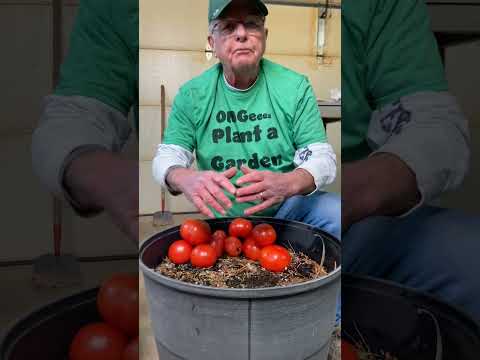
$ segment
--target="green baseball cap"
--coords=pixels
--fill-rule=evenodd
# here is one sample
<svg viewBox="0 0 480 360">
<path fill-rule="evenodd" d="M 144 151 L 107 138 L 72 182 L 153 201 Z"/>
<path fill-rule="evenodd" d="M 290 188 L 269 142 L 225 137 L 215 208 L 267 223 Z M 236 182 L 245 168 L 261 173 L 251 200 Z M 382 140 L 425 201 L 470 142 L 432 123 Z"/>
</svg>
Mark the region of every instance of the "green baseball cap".
<svg viewBox="0 0 480 360">
<path fill-rule="evenodd" d="M 210 22 L 218 18 L 221 14 L 233 0 L 209 0 L 209 6 L 208 21 Z M 263 1 L 259 0 L 251 0 L 257 7 L 259 11 L 262 16 L 268 16 L 268 10 Z"/>
</svg>

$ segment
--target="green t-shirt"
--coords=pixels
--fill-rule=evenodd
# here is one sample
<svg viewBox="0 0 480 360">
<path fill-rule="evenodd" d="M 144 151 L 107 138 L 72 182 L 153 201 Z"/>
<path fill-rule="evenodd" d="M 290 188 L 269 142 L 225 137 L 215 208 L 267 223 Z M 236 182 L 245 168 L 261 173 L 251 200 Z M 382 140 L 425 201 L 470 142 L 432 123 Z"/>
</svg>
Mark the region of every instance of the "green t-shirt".
<svg viewBox="0 0 480 360">
<path fill-rule="evenodd" d="M 245 92 L 229 88 L 225 82 L 221 65 L 217 64 L 199 76 L 183 85 L 175 98 L 165 134 L 164 143 L 178 145 L 192 152 L 196 151 L 197 166 L 201 170 L 213 170 L 219 172 L 244 164 L 251 168 L 283 173 L 291 171 L 295 168 L 294 157 L 296 150 L 313 143 L 326 142 L 326 137 L 316 99 L 309 81 L 306 77 L 263 58 L 261 62 L 259 76 L 255 84 Z M 254 202 L 240 204 L 235 202 L 233 206 L 228 212 L 227 216 L 242 216 L 245 209 L 254 205 Z M 275 214 L 277 207 L 272 207 L 257 215 L 271 216 Z M 232 180 L 233 184 L 242 174 L 240 170 Z"/>
<path fill-rule="evenodd" d="M 421 91 L 439 91 L 448 90 L 440 57 L 434 37 L 431 31 L 426 6 L 422 0 L 344 0 L 342 5 L 342 161 L 353 161 L 367 156 L 370 150 L 366 142 L 366 135 L 372 112 L 386 104 L 398 101 L 400 97 Z"/>
<path fill-rule="evenodd" d="M 70 39 L 68 54 L 61 68 L 60 79 L 54 94 L 61 95 L 79 95 L 94 98 L 107 104 L 127 115 L 133 105 L 136 110 L 135 115 L 138 116 L 138 57 L 138 0 L 128 0 L 112 1 L 106 0 L 81 0 L 74 26 Z"/>
</svg>

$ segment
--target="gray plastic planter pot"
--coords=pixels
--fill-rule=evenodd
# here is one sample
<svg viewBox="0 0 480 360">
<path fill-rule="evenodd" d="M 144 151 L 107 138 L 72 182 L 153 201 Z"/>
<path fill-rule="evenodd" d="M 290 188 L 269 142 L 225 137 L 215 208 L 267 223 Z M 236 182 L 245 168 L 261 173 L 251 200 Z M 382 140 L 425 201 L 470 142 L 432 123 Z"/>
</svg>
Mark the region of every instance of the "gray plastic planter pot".
<svg viewBox="0 0 480 360">
<path fill-rule="evenodd" d="M 140 251 L 140 266 L 143 272 L 149 301 L 152 326 L 161 360 L 326 360 L 332 331 L 334 327 L 337 296 L 340 288 L 340 242 L 329 235 L 301 223 L 270 218 L 252 217 L 251 221 L 255 224 L 264 222 L 272 224 L 277 232 L 279 244 L 291 244 L 295 250 L 304 252 L 314 259 L 320 262 L 325 252 L 324 265 L 330 274 L 318 279 L 290 286 L 254 289 L 223 289 L 189 284 L 166 277 L 153 271 L 166 254 L 171 243 L 180 238 L 179 227 L 174 227 L 151 237 L 142 243 Z M 222 229 L 226 231 L 232 218 L 207 220 L 213 229 Z"/>
</svg>

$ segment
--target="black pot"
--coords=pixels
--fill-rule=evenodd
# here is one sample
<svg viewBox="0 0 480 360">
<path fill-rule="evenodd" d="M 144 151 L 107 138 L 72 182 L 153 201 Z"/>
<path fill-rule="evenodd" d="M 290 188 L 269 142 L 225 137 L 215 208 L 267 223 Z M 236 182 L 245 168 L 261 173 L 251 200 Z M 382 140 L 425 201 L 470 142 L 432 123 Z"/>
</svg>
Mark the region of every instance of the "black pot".
<svg viewBox="0 0 480 360">
<path fill-rule="evenodd" d="M 29 314 L 19 321 L 10 329 L 6 333 L 0 345 L 0 360 L 18 360 L 43 359 L 48 360 L 67 359 L 70 344 L 78 330 L 89 323 L 100 321 L 100 317 L 96 308 L 96 299 L 98 287 L 90 290 L 74 295 L 53 303 Z"/>
<path fill-rule="evenodd" d="M 376 279 L 344 273 L 342 277 L 342 337 L 353 342 L 367 343 L 373 353 L 387 351 L 401 360 L 480 360 L 480 326 L 461 311 L 433 297 L 409 288 L 394 283 Z"/>
</svg>

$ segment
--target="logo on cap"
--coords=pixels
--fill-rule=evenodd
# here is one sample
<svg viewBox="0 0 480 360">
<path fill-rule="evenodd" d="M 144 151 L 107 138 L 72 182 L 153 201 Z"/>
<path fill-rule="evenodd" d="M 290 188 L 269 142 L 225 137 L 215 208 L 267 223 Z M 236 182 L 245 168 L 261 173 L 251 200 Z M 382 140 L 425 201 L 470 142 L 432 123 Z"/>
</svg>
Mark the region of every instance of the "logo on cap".
<svg viewBox="0 0 480 360">
<path fill-rule="evenodd" d="M 214 16 L 217 16 L 220 10 L 217 8 L 214 12 Z"/>
</svg>

